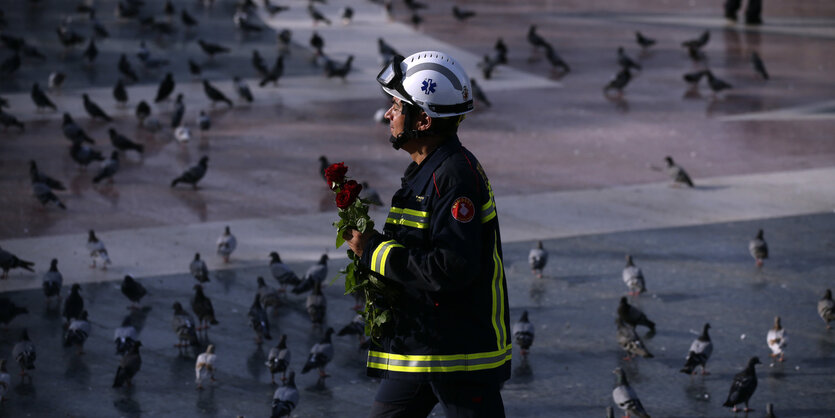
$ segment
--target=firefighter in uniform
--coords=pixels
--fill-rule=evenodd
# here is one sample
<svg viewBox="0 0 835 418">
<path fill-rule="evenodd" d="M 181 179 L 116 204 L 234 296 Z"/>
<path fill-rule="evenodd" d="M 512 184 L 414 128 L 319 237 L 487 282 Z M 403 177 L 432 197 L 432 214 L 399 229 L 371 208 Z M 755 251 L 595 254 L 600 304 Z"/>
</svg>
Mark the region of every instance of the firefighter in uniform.
<svg viewBox="0 0 835 418">
<path fill-rule="evenodd" d="M 398 55 L 378 74 L 378 81 L 392 98 L 392 105 L 385 115 L 390 123 L 392 145 L 409 153 L 413 161 L 406 170 L 400 190 L 394 194 L 383 232 L 347 230 L 343 237 L 373 275 L 395 290 L 394 295 L 376 302 L 392 312 L 391 323 L 368 351 L 367 369 L 369 376 L 382 378 L 370 417 L 426 417 L 439 402 L 447 417 L 505 417 L 500 391 L 502 383 L 510 377 L 511 345 L 507 288 L 503 267 L 501 241 L 493 192 L 484 171 L 475 156 L 462 146 L 457 136 L 457 126 L 473 108 L 470 81 L 463 69 L 452 57 L 437 51 L 423 51 L 404 58 Z"/>
</svg>

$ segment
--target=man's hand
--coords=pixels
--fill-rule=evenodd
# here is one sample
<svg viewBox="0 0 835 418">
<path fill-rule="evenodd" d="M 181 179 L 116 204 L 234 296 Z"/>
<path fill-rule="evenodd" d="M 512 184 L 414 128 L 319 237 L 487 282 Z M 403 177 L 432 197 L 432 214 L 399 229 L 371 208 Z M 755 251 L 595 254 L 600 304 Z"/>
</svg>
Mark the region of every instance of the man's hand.
<svg viewBox="0 0 835 418">
<path fill-rule="evenodd" d="M 364 234 L 355 229 L 350 229 L 343 232 L 342 238 L 346 241 L 352 251 L 358 256 L 362 256 L 364 247 L 370 238 L 379 234 L 376 230 L 367 230 Z"/>
</svg>

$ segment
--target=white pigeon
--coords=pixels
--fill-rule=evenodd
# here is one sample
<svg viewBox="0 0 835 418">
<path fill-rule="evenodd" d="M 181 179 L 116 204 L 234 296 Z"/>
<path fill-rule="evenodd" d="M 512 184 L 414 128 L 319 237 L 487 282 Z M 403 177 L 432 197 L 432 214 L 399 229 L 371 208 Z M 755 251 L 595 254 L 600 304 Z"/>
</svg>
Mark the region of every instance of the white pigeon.
<svg viewBox="0 0 835 418">
<path fill-rule="evenodd" d="M 624 372 L 621 368 L 616 368 L 613 372 L 617 377 L 617 382 L 612 394 L 614 402 L 623 410 L 627 417 L 629 416 L 633 416 L 641 418 L 650 418 L 650 416 L 645 410 L 636 393 L 629 385 Z"/>
<path fill-rule="evenodd" d="M 629 289 L 629 296 L 636 296 L 646 291 L 644 275 L 639 267 L 635 266 L 631 255 L 626 255 L 626 265 L 622 272 L 622 279 Z"/>
<path fill-rule="evenodd" d="M 88 240 L 86 246 L 92 260 L 91 268 L 95 268 L 98 262 L 102 269 L 106 269 L 111 262 L 106 248 L 103 241 L 99 240 L 94 231 L 95 230 L 90 230 L 88 234 Z"/>
<path fill-rule="evenodd" d="M 6 359 L 0 359 L 0 402 L 4 401 L 7 399 L 5 395 L 9 390 L 11 386 L 11 377 L 7 370 L 6 363 Z"/>
<path fill-rule="evenodd" d="M 176 128 L 174 132 L 175 137 L 177 141 L 181 143 L 185 143 L 189 141 L 192 137 L 190 129 L 186 126 L 183 125 Z"/>
<path fill-rule="evenodd" d="M 532 270 L 532 273 L 538 278 L 543 278 L 542 272 L 547 262 L 548 257 L 548 253 L 543 247 L 542 241 L 538 241 L 537 247 L 530 250 L 528 260 Z"/>
<path fill-rule="evenodd" d="M 216 354 L 214 354 L 214 345 L 209 344 L 205 352 L 200 354 L 197 358 L 195 365 L 195 373 L 196 377 L 195 381 L 198 389 L 202 389 L 203 382 L 208 378 L 213 382 L 216 381 L 214 377 Z"/>
<path fill-rule="evenodd" d="M 787 345 L 787 336 L 784 329 L 781 325 L 781 320 L 778 315 L 775 319 L 773 328 L 768 331 L 767 336 L 767 343 L 772 352 L 770 355 L 773 358 L 777 358 L 779 362 L 784 362 L 784 350 Z"/>
<path fill-rule="evenodd" d="M 709 323 L 705 323 L 702 334 L 693 341 L 690 346 L 684 367 L 679 371 L 688 374 L 695 374 L 695 370 L 698 366 L 702 366 L 702 374 L 705 375 L 709 374 L 706 370 L 706 364 L 712 353 L 713 349 L 713 345 L 708 332 L 710 325 Z"/>
<path fill-rule="evenodd" d="M 225 263 L 228 263 L 232 252 L 236 249 L 237 243 L 236 237 L 231 233 L 229 226 L 226 226 L 223 234 L 218 238 L 217 243 L 217 253 L 223 257 Z"/>
</svg>

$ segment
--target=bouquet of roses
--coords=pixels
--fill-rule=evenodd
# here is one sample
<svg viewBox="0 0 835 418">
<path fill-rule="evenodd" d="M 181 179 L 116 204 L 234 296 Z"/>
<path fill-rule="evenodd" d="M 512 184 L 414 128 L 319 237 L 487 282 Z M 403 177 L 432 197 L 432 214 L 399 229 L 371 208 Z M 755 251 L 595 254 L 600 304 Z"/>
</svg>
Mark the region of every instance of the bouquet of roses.
<svg viewBox="0 0 835 418">
<path fill-rule="evenodd" d="M 341 162 L 333 164 L 326 168 L 325 176 L 328 186 L 335 194 L 335 202 L 338 209 L 339 220 L 332 225 L 337 228 L 336 241 L 336 248 L 341 247 L 345 242 L 342 234 L 354 228 L 362 233 L 373 229 L 374 225 L 373 220 L 368 216 L 369 202 L 359 197 L 362 186 L 353 180 L 349 180 L 346 176 L 348 168 Z M 386 291 L 384 284 L 376 278 L 369 274 L 368 270 L 360 265 L 360 259 L 350 248 L 347 252 L 350 263 L 340 273 L 345 279 L 345 294 L 363 297 L 365 301 L 365 306 L 362 313 L 364 317 L 366 326 L 365 330 L 366 334 L 376 338 L 381 336 L 383 328 L 390 316 L 389 310 L 375 306 L 374 301 Z"/>
</svg>

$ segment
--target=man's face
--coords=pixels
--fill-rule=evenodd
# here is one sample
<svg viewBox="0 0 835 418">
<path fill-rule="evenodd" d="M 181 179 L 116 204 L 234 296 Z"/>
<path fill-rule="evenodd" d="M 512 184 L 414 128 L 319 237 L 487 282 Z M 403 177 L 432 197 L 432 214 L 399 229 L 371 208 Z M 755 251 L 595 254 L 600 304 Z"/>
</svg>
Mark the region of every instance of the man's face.
<svg viewBox="0 0 835 418">
<path fill-rule="evenodd" d="M 404 132 L 405 126 L 404 127 L 405 119 L 403 105 L 402 101 L 396 97 L 392 97 L 391 101 L 392 105 L 385 114 L 384 117 L 389 120 L 389 126 L 392 137 L 397 137 Z"/>
</svg>

